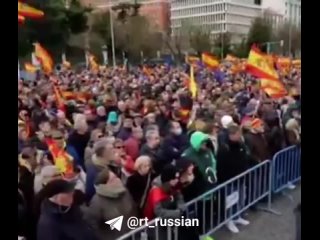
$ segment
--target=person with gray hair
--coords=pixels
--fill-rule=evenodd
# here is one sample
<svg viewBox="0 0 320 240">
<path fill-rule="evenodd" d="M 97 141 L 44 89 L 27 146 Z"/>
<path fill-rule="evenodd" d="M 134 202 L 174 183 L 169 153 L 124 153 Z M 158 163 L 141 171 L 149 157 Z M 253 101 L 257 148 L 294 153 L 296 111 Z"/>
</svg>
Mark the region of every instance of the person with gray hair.
<svg viewBox="0 0 320 240">
<path fill-rule="evenodd" d="M 163 149 L 161 147 L 161 141 L 159 131 L 152 129 L 151 129 L 147 131 L 145 135 L 146 143 L 142 146 L 140 151 L 140 155 L 145 155 L 150 157 L 151 159 L 154 171 L 158 174 L 160 173 L 162 168 L 166 165 L 166 159 L 163 153 Z"/>
</svg>

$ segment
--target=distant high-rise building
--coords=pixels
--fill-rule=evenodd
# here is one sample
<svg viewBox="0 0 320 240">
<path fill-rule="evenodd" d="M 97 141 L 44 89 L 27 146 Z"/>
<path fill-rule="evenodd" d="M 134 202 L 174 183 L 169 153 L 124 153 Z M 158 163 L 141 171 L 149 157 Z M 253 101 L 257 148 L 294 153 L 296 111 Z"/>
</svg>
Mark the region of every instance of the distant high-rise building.
<svg viewBox="0 0 320 240">
<path fill-rule="evenodd" d="M 289 21 L 296 26 L 300 27 L 301 25 L 301 0 L 263 0 L 262 5 L 263 9 L 269 9 L 278 14 L 283 16 L 285 21 L 289 22 Z"/>
<path fill-rule="evenodd" d="M 100 10 L 111 8 L 109 7 L 121 3 L 137 3 L 141 4 L 140 10 L 140 14 L 148 19 L 153 26 L 155 30 L 163 32 L 168 30 L 170 26 L 170 5 L 169 0 L 112 0 L 81 0 L 85 5 L 90 6 L 95 10 L 102 9 Z"/>
<path fill-rule="evenodd" d="M 234 42 L 240 41 L 249 31 L 253 20 L 257 17 L 261 16 L 262 12 L 261 6 L 257 5 L 255 0 L 176 0 L 171 2 L 171 26 L 173 35 L 178 34 L 181 28 L 185 24 L 189 24 L 198 26 L 207 31 L 214 37 L 227 32 L 231 34 L 232 40 Z"/>
</svg>

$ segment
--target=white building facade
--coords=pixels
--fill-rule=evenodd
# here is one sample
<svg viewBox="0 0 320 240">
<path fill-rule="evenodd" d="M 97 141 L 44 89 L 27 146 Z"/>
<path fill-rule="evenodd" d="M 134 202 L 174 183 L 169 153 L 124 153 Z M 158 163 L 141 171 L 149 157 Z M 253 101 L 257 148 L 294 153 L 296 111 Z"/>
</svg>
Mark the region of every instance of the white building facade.
<svg viewBox="0 0 320 240">
<path fill-rule="evenodd" d="M 239 42 L 249 31 L 253 20 L 257 17 L 261 16 L 262 12 L 261 5 L 255 4 L 256 0 L 176 0 L 171 2 L 171 27 L 173 35 L 177 34 L 181 28 L 185 23 L 197 26 L 200 26 L 205 30 L 211 33 L 214 37 L 227 32 L 231 34 L 232 38 L 232 42 Z"/>
</svg>

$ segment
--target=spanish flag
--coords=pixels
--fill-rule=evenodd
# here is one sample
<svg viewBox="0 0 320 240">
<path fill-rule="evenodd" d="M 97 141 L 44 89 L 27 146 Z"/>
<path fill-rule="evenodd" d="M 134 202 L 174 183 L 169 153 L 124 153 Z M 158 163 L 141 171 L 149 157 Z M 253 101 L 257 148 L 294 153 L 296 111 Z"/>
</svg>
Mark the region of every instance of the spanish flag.
<svg viewBox="0 0 320 240">
<path fill-rule="evenodd" d="M 227 54 L 226 58 L 224 59 L 227 61 L 234 63 L 234 62 L 238 62 L 239 60 L 240 59 L 230 54 Z"/>
<path fill-rule="evenodd" d="M 31 7 L 28 5 L 24 3 L 22 3 L 18 1 L 18 15 L 20 15 L 24 17 L 36 18 L 40 18 L 44 16 L 44 12 L 35 8 Z"/>
<path fill-rule="evenodd" d="M 246 70 L 254 76 L 260 79 L 260 85 L 262 90 L 267 93 L 270 97 L 274 98 L 278 98 L 283 97 L 288 94 L 284 86 L 280 80 L 278 74 L 275 69 L 272 63 L 268 57 L 258 49 L 256 47 L 252 47 L 249 55 L 247 63 Z"/>
<path fill-rule="evenodd" d="M 63 67 L 67 68 L 68 70 L 71 66 L 71 63 L 67 61 L 63 61 L 63 64 L 62 62 Z"/>
<path fill-rule="evenodd" d="M 202 53 L 201 57 L 202 61 L 207 67 L 215 69 L 214 68 L 220 67 L 219 66 L 219 62 L 216 57 L 213 57 L 215 56 L 208 54 L 210 53 Z"/>
<path fill-rule="evenodd" d="M 98 71 L 99 70 L 99 66 L 96 61 L 94 55 L 90 54 L 89 57 L 89 64 L 90 70 Z"/>
<path fill-rule="evenodd" d="M 59 109 L 64 112 L 66 111 L 64 101 L 64 97 L 61 90 L 58 85 L 54 84 L 53 87 L 54 94 L 58 109 Z"/>
<path fill-rule="evenodd" d="M 18 23 L 23 23 L 25 21 L 25 17 L 21 15 L 18 14 Z"/>
<path fill-rule="evenodd" d="M 188 83 L 188 88 L 192 95 L 193 100 L 195 98 L 196 98 L 197 93 L 198 89 L 197 88 L 197 84 L 194 77 L 194 68 L 191 64 L 190 69 L 190 77 Z"/>
<path fill-rule="evenodd" d="M 39 60 L 41 63 L 43 69 L 45 73 L 51 73 L 53 69 L 53 61 L 51 57 L 47 51 L 47 50 L 42 47 L 39 43 L 36 43 L 35 46 L 35 55 Z"/>
<path fill-rule="evenodd" d="M 279 78 L 278 74 L 274 68 L 273 64 L 270 62 L 270 58 L 269 58 L 257 48 L 253 46 L 251 49 L 247 62 L 246 69 L 249 73 L 258 78 L 274 79 L 278 80 Z"/>
<path fill-rule="evenodd" d="M 74 176 L 73 159 L 64 149 L 60 149 L 57 145 L 55 141 L 52 139 L 46 139 L 46 141 L 49 150 L 52 155 L 55 165 L 60 171 L 64 176 L 66 178 L 73 178 Z"/>
<path fill-rule="evenodd" d="M 284 86 L 279 80 L 271 79 L 260 79 L 260 84 L 261 88 L 266 94 L 272 98 L 276 99 L 281 98 L 287 95 L 288 94 L 287 91 Z"/>
<path fill-rule="evenodd" d="M 37 71 L 37 67 L 30 63 L 25 63 L 25 70 L 30 73 L 35 73 Z"/>
<path fill-rule="evenodd" d="M 195 64 L 200 61 L 200 58 L 195 56 L 186 56 L 185 61 L 187 64 Z"/>
<path fill-rule="evenodd" d="M 150 68 L 146 66 L 145 67 L 144 65 L 142 70 L 145 75 L 150 76 L 151 76 L 152 73 L 153 75 L 153 69 Z"/>
</svg>

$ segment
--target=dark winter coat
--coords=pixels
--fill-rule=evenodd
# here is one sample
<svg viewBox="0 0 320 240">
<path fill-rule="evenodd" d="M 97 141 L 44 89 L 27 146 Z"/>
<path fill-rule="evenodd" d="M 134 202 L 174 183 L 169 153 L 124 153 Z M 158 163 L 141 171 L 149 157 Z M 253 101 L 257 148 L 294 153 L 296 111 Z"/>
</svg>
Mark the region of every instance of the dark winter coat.
<svg viewBox="0 0 320 240">
<path fill-rule="evenodd" d="M 97 240 L 93 232 L 85 222 L 82 217 L 82 213 L 78 207 L 73 207 L 66 212 L 62 211 L 61 207 L 47 199 L 42 203 L 41 215 L 38 223 L 37 236 L 37 240 Z"/>
<path fill-rule="evenodd" d="M 171 161 L 179 159 L 184 150 L 187 149 L 188 145 L 189 145 L 188 140 L 188 136 L 184 134 L 178 135 L 179 136 L 173 135 L 171 134 L 164 139 L 162 147 L 164 154 L 167 158 Z"/>
<path fill-rule="evenodd" d="M 251 165 L 254 165 L 266 160 L 270 159 L 272 157 L 270 152 L 269 151 L 268 144 L 264 135 L 265 134 L 248 132 L 244 134 L 245 142 L 250 152 Z"/>
<path fill-rule="evenodd" d="M 221 183 L 225 182 L 247 170 L 249 166 L 249 158 L 248 153 L 246 147 L 243 143 L 237 142 L 232 142 L 229 140 L 226 144 L 219 146 L 217 157 L 217 167 L 218 181 Z"/>
<path fill-rule="evenodd" d="M 135 202 L 140 210 L 142 210 L 144 206 L 146 201 L 147 195 L 151 187 L 153 179 L 154 179 L 154 174 L 149 173 L 148 175 L 144 176 L 140 175 L 137 171 L 131 176 L 129 177 L 127 181 L 126 186 L 132 197 Z"/>
<path fill-rule="evenodd" d="M 82 167 L 84 167 L 84 154 L 86 146 L 87 146 L 90 139 L 90 133 L 88 132 L 84 134 L 80 134 L 76 131 L 72 132 L 74 133 L 71 133 L 70 137 L 69 137 L 67 145 L 71 145 L 75 149 L 77 153 L 79 158 L 79 162 Z"/>
</svg>

